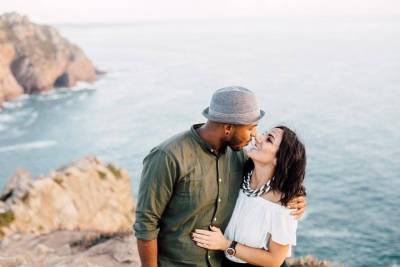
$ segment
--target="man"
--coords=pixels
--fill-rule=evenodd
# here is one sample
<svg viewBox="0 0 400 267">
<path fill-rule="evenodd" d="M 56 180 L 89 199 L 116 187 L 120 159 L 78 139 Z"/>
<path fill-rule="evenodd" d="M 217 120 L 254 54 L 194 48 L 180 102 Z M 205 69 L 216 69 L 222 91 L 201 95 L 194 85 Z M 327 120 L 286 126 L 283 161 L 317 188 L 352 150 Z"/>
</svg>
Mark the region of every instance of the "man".
<svg viewBox="0 0 400 267">
<path fill-rule="evenodd" d="M 208 119 L 205 124 L 193 125 L 190 130 L 174 136 L 152 149 L 145 159 L 141 177 L 134 229 L 137 238 L 138 248 L 143 267 L 170 266 L 178 267 L 182 266 L 202 266 L 220 267 L 223 254 L 217 251 L 206 250 L 195 245 L 190 235 L 194 229 L 208 229 L 212 225 L 225 229 L 235 205 L 242 180 L 244 163 L 247 159 L 242 149 L 256 134 L 256 128 L 259 121 L 265 114 L 259 107 L 254 93 L 247 89 L 240 87 L 226 87 L 218 90 L 213 94 L 210 106 L 203 111 L 203 115 Z M 304 198 L 299 198 L 290 204 L 292 208 L 297 209 L 293 216 L 299 216 L 304 212 L 305 202 Z"/>
</svg>

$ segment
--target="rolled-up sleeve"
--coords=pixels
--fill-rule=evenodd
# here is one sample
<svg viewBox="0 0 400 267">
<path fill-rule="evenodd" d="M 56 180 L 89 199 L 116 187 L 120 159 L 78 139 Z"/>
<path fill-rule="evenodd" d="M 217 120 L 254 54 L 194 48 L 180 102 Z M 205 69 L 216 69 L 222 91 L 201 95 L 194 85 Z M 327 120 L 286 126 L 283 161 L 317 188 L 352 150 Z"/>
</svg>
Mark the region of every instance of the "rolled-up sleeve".
<svg viewBox="0 0 400 267">
<path fill-rule="evenodd" d="M 177 164 L 173 157 L 168 153 L 156 147 L 146 156 L 143 162 L 143 169 L 141 174 L 136 212 L 136 220 L 134 224 L 134 229 L 137 239 L 146 240 L 156 240 L 159 232 L 159 222 L 172 194 L 175 182 L 177 178 Z"/>
</svg>

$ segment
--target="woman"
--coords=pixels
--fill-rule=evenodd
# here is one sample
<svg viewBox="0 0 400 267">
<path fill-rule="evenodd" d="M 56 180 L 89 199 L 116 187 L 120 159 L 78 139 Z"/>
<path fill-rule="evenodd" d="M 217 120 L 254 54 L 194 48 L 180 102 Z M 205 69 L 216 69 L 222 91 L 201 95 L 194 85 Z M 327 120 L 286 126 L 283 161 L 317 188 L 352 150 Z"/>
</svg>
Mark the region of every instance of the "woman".
<svg viewBox="0 0 400 267">
<path fill-rule="evenodd" d="M 305 174 L 306 158 L 305 148 L 293 131 L 284 126 L 278 126 L 262 136 L 257 137 L 255 147 L 247 153 L 250 159 L 246 164 L 243 183 L 231 218 L 224 235 L 217 227 L 211 226 L 211 231 L 196 229 L 192 237 L 198 246 L 211 250 L 221 250 L 226 252 L 223 266 L 281 266 L 287 256 L 291 256 L 291 246 L 296 244 L 296 236 L 297 222 L 290 214 L 290 209 L 285 206 L 293 197 L 306 194 L 303 184 Z"/>
</svg>

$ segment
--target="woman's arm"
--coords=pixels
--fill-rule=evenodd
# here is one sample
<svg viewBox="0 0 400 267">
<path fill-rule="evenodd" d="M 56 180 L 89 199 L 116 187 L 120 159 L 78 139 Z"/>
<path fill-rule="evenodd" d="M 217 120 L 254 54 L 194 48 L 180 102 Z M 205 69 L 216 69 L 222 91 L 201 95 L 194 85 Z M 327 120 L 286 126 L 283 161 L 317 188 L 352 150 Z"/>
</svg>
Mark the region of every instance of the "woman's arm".
<svg viewBox="0 0 400 267">
<path fill-rule="evenodd" d="M 234 256 L 240 259 L 245 261 L 250 264 L 259 266 L 272 267 L 279 267 L 284 261 L 286 257 L 289 245 L 282 245 L 270 240 L 268 248 L 268 251 L 263 249 L 249 247 L 239 243 L 236 246 L 236 253 Z"/>
<path fill-rule="evenodd" d="M 289 246 L 290 245 L 282 245 L 270 240 L 268 248 L 268 251 L 260 248 L 255 248 L 251 247 L 238 243 L 236 246 L 236 252 L 235 257 L 236 257 L 254 265 L 270 267 L 278 267 L 282 264 L 285 259 Z M 221 250 L 225 251 L 231 243 L 231 241 L 225 238 L 219 228 L 211 226 L 211 231 L 196 229 L 192 236 L 193 240 L 195 241 L 198 246 L 211 250 Z"/>
</svg>

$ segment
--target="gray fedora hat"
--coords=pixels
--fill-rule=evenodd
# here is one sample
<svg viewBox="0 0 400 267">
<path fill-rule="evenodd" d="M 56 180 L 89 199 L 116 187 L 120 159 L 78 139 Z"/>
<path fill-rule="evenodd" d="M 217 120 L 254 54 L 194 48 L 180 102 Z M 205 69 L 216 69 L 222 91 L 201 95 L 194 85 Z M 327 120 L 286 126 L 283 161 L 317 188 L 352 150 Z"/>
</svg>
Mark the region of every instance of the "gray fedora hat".
<svg viewBox="0 0 400 267">
<path fill-rule="evenodd" d="M 258 102 L 254 93 L 248 89 L 237 86 L 231 86 L 219 89 L 213 94 L 211 101 L 210 106 L 203 110 L 202 114 L 209 120 L 218 122 L 243 125 L 256 123 L 265 115 L 264 111 L 260 109 Z"/>
</svg>

